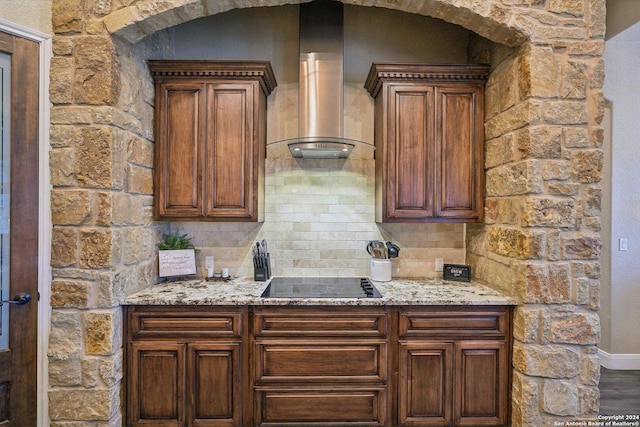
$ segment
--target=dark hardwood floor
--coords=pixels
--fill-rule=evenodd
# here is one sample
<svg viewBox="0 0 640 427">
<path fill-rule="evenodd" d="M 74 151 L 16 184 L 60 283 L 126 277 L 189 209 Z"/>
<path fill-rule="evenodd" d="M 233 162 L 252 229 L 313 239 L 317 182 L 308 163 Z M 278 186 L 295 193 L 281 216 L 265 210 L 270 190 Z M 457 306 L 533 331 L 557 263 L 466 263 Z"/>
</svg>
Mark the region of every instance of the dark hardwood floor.
<svg viewBox="0 0 640 427">
<path fill-rule="evenodd" d="M 600 415 L 640 415 L 640 370 L 612 370 L 601 367 L 600 390 Z"/>
</svg>

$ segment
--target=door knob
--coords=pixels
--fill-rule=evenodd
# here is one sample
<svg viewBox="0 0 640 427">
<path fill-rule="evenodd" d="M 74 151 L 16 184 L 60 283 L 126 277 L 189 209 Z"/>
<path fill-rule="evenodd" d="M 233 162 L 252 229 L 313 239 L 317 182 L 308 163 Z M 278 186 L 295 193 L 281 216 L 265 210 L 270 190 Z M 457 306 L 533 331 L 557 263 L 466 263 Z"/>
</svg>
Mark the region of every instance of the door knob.
<svg viewBox="0 0 640 427">
<path fill-rule="evenodd" d="M 27 303 L 31 300 L 31 295 L 27 293 L 17 293 L 19 294 L 15 295 L 13 299 L 11 300 L 0 301 L 0 306 L 1 306 L 6 303 L 8 304 L 23 305 Z"/>
</svg>

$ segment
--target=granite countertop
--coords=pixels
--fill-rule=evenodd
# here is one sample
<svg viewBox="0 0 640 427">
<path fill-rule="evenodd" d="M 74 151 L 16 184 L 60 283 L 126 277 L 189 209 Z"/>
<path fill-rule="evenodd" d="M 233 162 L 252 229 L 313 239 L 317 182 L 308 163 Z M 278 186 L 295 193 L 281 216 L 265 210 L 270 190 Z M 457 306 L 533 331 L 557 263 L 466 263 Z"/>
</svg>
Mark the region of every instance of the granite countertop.
<svg viewBox="0 0 640 427">
<path fill-rule="evenodd" d="M 513 299 L 479 283 L 447 281 L 440 279 L 397 278 L 389 282 L 371 281 L 381 294 L 383 298 L 264 298 L 260 296 L 269 282 L 257 282 L 249 279 L 236 278 L 226 282 L 211 282 L 200 279 L 184 281 L 158 283 L 125 298 L 122 305 L 191 305 L 195 306 L 218 305 L 339 305 L 375 306 L 388 305 L 516 305 Z"/>
</svg>

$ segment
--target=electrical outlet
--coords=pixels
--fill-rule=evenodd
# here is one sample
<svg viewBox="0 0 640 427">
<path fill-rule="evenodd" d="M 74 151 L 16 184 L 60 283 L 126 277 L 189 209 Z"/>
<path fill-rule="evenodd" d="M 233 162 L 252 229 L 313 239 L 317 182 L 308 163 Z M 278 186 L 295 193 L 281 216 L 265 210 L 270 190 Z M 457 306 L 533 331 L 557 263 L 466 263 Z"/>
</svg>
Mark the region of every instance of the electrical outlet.
<svg viewBox="0 0 640 427">
<path fill-rule="evenodd" d="M 436 258 L 435 261 L 435 271 L 438 272 L 442 272 L 443 270 L 444 262 L 444 258 Z"/>
<path fill-rule="evenodd" d="M 205 259 L 205 267 L 208 269 L 214 269 L 214 257 L 212 256 L 206 256 Z"/>
</svg>

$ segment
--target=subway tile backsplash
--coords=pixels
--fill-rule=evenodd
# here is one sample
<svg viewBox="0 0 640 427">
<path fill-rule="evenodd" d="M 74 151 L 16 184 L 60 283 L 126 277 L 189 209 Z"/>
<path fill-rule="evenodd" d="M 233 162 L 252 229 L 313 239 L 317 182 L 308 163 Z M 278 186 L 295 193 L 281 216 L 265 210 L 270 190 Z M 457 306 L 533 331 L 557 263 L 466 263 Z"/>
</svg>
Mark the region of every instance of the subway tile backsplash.
<svg viewBox="0 0 640 427">
<path fill-rule="evenodd" d="M 399 258 L 393 260 L 393 277 L 436 277 L 442 273 L 435 273 L 435 258 L 442 257 L 448 263 L 465 263 L 464 224 L 377 224 L 374 219 L 374 163 L 373 159 L 315 160 L 284 159 L 266 159 L 265 199 L 265 222 L 259 223 L 174 222 L 169 227 L 191 234 L 199 251 L 198 258 L 199 275 L 206 255 L 214 255 L 216 272 L 227 266 L 233 276 L 252 277 L 251 247 L 257 240 L 266 239 L 271 253 L 273 276 L 368 276 L 370 257 L 365 248 L 370 240 L 391 240 L 401 247 Z"/>
</svg>

